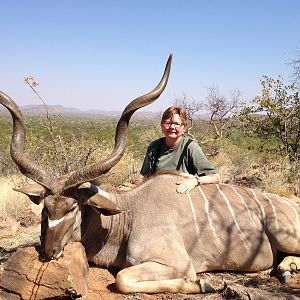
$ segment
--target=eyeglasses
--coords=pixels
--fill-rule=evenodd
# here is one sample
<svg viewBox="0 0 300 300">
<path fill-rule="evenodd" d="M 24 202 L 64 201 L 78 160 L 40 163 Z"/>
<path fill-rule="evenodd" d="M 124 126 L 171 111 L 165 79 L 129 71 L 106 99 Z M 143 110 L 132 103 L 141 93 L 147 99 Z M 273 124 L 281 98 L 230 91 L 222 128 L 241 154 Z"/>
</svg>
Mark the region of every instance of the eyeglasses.
<svg viewBox="0 0 300 300">
<path fill-rule="evenodd" d="M 166 121 L 162 123 L 167 127 L 171 127 L 173 124 L 174 128 L 178 129 L 184 125 L 183 123 L 176 122 L 172 122 Z"/>
</svg>

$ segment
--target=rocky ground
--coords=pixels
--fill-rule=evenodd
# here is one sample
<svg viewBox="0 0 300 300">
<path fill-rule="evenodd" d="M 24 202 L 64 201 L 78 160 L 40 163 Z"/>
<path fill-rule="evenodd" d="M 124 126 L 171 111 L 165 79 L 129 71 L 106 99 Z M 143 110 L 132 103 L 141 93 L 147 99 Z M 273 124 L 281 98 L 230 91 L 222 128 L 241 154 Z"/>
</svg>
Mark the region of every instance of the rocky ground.
<svg viewBox="0 0 300 300">
<path fill-rule="evenodd" d="M 214 294 L 195 295 L 177 294 L 171 294 L 169 293 L 150 295 L 139 293 L 131 295 L 124 295 L 118 294 L 115 288 L 114 283 L 115 270 L 107 270 L 90 267 L 90 278 L 89 291 L 85 299 L 93 300 L 100 299 L 117 300 L 121 299 L 136 300 L 167 300 L 171 299 L 178 300 L 190 300 L 203 299 L 210 300 L 233 299 L 300 299 L 300 277 L 294 276 L 290 285 L 283 286 L 276 278 L 264 273 L 252 275 L 248 274 L 218 273 L 203 274 L 202 277 L 207 278 L 210 282 L 215 283 L 220 286 L 221 283 L 225 283 L 225 288 L 218 293 Z"/>
<path fill-rule="evenodd" d="M 125 295 L 118 293 L 114 285 L 115 277 L 117 270 L 111 269 L 110 270 L 93 267 L 89 267 L 89 277 L 88 294 L 80 299 L 94 300 L 98 299 L 115 300 L 123 299 L 132 300 L 166 300 L 173 299 L 177 300 L 218 299 L 300 299 L 300 274 L 294 273 L 291 280 L 287 285 L 281 284 L 277 277 L 267 272 L 256 274 L 211 273 L 202 274 L 198 276 L 206 278 L 212 283 L 224 287 L 220 292 L 215 294 L 197 295 L 173 294 L 166 293 L 153 295 L 138 293 L 137 294 Z M 0 266 L 2 271 L 6 261 L 18 247 L 31 246 L 39 242 L 39 222 L 32 216 L 26 216 L 23 221 L 15 222 L 6 221 L 0 223 Z"/>
</svg>

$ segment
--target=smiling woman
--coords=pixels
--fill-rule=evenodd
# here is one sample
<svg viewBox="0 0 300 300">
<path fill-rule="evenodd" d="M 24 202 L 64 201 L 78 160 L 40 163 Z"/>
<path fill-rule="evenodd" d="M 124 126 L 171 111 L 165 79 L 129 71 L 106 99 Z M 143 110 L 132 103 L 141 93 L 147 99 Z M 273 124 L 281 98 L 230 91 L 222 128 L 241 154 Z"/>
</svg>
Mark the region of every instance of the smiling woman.
<svg viewBox="0 0 300 300">
<path fill-rule="evenodd" d="M 185 136 L 187 125 L 187 115 L 185 110 L 179 107 L 171 106 L 163 114 L 161 122 L 161 129 L 164 137 L 151 142 L 148 148 L 141 171 L 142 176 L 147 176 L 151 175 L 157 171 L 170 170 L 176 170 L 183 173 L 189 174 L 192 176 L 188 176 L 183 180 L 178 182 L 177 193 L 187 193 L 199 184 L 218 183 L 220 179 L 218 172 L 205 155 L 197 142 L 192 140 Z"/>
</svg>

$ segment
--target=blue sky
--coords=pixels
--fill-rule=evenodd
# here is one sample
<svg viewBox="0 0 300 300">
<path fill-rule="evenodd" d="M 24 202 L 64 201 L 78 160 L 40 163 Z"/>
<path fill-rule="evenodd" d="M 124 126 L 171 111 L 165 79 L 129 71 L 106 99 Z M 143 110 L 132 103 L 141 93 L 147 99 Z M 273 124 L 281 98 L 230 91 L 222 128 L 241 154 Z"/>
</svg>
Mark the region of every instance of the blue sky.
<svg viewBox="0 0 300 300">
<path fill-rule="evenodd" d="M 210 1 L 193 0 L 109 1 L 87 1 L 67 0 L 36 1 L 2 0 L 1 5 L 0 89 L 13 98 L 20 106 L 28 104 L 40 104 L 39 100 L 22 80 L 24 76 L 34 75 L 39 84 L 38 91 L 48 104 L 58 104 L 84 109 L 122 110 L 130 100 L 151 90 L 159 81 L 169 54 L 173 52 L 173 63 L 169 83 L 164 93 L 156 102 L 143 110 L 160 111 L 171 105 L 176 97 L 186 96 L 195 100 L 203 99 L 207 94 L 207 87 L 216 85 L 226 97 L 234 88 L 242 91 L 245 98 L 249 99 L 260 93 L 259 79 L 264 75 L 276 77 L 280 74 L 289 79 L 292 69 L 287 63 L 296 56 L 300 46 L 299 22 L 300 8 L 300 1 L 294 0 Z"/>
</svg>

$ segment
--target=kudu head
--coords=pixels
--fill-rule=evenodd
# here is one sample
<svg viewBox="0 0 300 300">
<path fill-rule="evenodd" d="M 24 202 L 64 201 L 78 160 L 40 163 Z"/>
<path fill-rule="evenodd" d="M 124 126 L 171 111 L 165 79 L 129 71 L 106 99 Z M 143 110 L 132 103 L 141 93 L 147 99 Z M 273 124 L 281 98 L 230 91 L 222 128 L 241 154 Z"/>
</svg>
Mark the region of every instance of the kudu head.
<svg viewBox="0 0 300 300">
<path fill-rule="evenodd" d="M 40 204 L 44 199 L 44 207 L 42 212 L 41 231 L 41 244 L 44 258 L 49 259 L 57 258 L 61 255 L 66 244 L 72 239 L 76 239 L 76 235 L 80 230 L 82 206 L 87 205 L 91 206 L 99 212 L 107 215 L 121 212 L 115 204 L 105 197 L 94 191 L 89 182 L 96 179 L 107 172 L 120 161 L 127 147 L 129 121 L 132 115 L 136 110 L 149 104 L 156 100 L 164 90 L 168 81 L 172 59 L 172 55 L 170 55 L 162 78 L 158 85 L 150 92 L 137 98 L 128 104 L 124 110 L 117 125 L 115 135 L 115 144 L 113 149 L 109 156 L 97 163 L 88 165 L 81 169 L 60 177 L 56 177 L 49 173 L 36 163 L 29 159 L 24 152 L 25 128 L 23 122 L 23 118 L 20 110 L 14 101 L 4 93 L 0 92 L 0 103 L 6 107 L 10 112 L 13 120 L 13 130 L 10 148 L 11 156 L 21 172 L 21 173 L 37 183 L 28 185 L 15 190 L 27 195 L 36 204 Z"/>
</svg>

